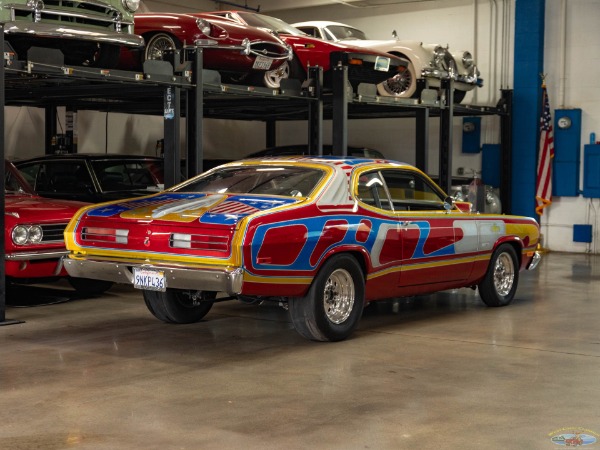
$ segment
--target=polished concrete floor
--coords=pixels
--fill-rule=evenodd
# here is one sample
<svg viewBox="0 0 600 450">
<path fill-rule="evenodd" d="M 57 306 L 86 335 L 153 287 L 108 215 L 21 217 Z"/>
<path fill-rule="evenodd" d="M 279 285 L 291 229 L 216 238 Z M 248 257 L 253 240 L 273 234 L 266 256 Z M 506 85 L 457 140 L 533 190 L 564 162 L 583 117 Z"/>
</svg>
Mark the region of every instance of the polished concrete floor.
<svg viewBox="0 0 600 450">
<path fill-rule="evenodd" d="M 35 306 L 8 306 L 6 316 L 25 323 L 0 327 L 0 449 L 548 449 L 557 448 L 551 437 L 578 428 L 600 440 L 600 292 L 600 256 L 550 253 L 534 273 L 522 273 L 515 303 L 505 308 L 486 308 L 471 289 L 369 305 L 355 335 L 345 342 L 317 343 L 304 340 L 293 330 L 284 309 L 231 302 L 217 304 L 201 323 L 190 325 L 165 325 L 150 315 L 137 291 L 124 286 L 114 288 L 100 298 L 77 299 L 68 288 L 24 289 L 7 300 L 14 305 L 39 304 Z"/>
</svg>

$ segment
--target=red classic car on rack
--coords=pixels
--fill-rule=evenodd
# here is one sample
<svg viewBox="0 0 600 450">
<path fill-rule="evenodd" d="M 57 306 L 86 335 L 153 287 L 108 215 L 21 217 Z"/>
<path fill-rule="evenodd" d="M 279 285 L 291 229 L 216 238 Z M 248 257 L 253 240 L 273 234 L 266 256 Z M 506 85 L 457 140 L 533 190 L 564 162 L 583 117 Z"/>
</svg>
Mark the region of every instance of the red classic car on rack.
<svg viewBox="0 0 600 450">
<path fill-rule="evenodd" d="M 251 26 L 270 30 L 275 33 L 293 49 L 294 58 L 290 61 L 286 62 L 276 69 L 267 71 L 264 76 L 263 81 L 265 86 L 278 89 L 282 78 L 295 78 L 302 81 L 307 78 L 307 66 L 319 66 L 323 68 L 324 74 L 324 82 L 326 86 L 330 83 L 331 54 L 335 52 L 343 53 L 348 69 L 348 78 L 354 88 L 361 83 L 377 84 L 389 78 L 406 66 L 407 61 L 377 50 L 367 49 L 341 43 L 328 42 L 310 36 L 278 18 L 245 11 L 216 11 L 209 15 L 225 18 L 241 25 Z"/>
<path fill-rule="evenodd" d="M 5 247 L 5 272 L 7 281 L 18 283 L 31 283 L 55 280 L 68 275 L 62 264 L 62 258 L 66 253 L 63 234 L 65 227 L 76 211 L 88 204 L 79 202 L 43 198 L 35 195 L 31 188 L 11 163 L 5 161 L 5 227 L 4 231 Z M 71 285 L 82 294 L 99 294 L 111 287 L 113 283 L 94 279 L 68 278 Z"/>
<path fill-rule="evenodd" d="M 91 206 L 77 212 L 64 234 L 70 253 L 64 264 L 71 275 L 130 284 L 141 290 L 149 311 L 163 322 L 194 323 L 209 313 L 218 291 L 243 301 L 273 301 L 285 306 L 297 331 L 306 338 L 322 341 L 336 341 L 348 337 L 357 326 L 365 303 L 391 297 L 419 295 L 454 288 L 478 286 L 484 304 L 501 307 L 513 301 L 521 269 L 534 269 L 540 257 L 536 251 L 540 228 L 534 219 L 514 216 L 473 214 L 462 210 L 423 173 L 407 164 L 374 159 L 297 156 L 245 160 L 220 166 L 157 195 Z"/>
<path fill-rule="evenodd" d="M 272 33 L 263 29 L 239 24 L 227 19 L 208 14 L 145 13 L 135 15 L 136 33 L 144 37 L 146 44 L 145 51 L 135 53 L 123 52 L 120 67 L 139 70 L 145 60 L 163 60 L 167 50 L 182 49 L 185 44 L 203 47 L 203 68 L 217 70 L 228 81 L 241 81 L 248 77 L 258 73 L 262 77 L 265 71 L 275 69 L 292 57 L 291 48 Z"/>
</svg>

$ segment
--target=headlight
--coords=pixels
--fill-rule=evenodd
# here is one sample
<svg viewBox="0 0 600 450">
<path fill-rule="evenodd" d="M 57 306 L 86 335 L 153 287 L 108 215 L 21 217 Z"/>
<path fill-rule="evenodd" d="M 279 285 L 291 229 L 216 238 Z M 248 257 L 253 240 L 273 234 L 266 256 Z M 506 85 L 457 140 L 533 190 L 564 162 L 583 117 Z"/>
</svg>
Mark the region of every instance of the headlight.
<svg viewBox="0 0 600 450">
<path fill-rule="evenodd" d="M 211 23 L 204 19 L 197 19 L 196 22 L 199 29 L 204 35 L 209 36 L 210 36 L 211 32 Z"/>
<path fill-rule="evenodd" d="M 139 7 L 140 0 L 122 0 L 122 3 L 125 9 L 130 12 L 133 13 L 137 11 Z"/>
<path fill-rule="evenodd" d="M 11 235 L 13 242 L 17 245 L 38 244 L 42 241 L 43 235 L 43 231 L 41 227 L 37 225 L 30 226 L 18 225 L 12 231 Z"/>
<path fill-rule="evenodd" d="M 34 225 L 29 228 L 29 234 L 28 238 L 29 242 L 33 244 L 37 244 L 41 242 L 42 241 L 43 233 L 42 229 L 40 226 Z"/>
<path fill-rule="evenodd" d="M 474 61 L 473 57 L 471 53 L 467 51 L 466 50 L 463 54 L 462 58 L 462 62 L 465 68 L 468 69 L 472 67 L 474 63 Z"/>
<path fill-rule="evenodd" d="M 439 46 L 437 46 L 434 51 L 433 56 L 434 67 L 443 67 L 443 63 L 445 58 L 446 51 L 443 47 Z"/>
<path fill-rule="evenodd" d="M 14 228 L 12 232 L 12 238 L 13 242 L 17 245 L 25 245 L 27 242 L 28 232 L 28 228 L 24 226 L 19 225 Z"/>
</svg>

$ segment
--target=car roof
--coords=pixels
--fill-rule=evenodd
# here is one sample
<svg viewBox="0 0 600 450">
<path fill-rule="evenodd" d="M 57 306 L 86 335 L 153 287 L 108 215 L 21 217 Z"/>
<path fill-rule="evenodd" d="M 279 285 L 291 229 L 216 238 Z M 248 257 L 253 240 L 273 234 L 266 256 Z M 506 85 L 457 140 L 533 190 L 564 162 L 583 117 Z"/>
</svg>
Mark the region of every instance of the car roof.
<svg viewBox="0 0 600 450">
<path fill-rule="evenodd" d="M 331 25 L 341 26 L 353 28 L 357 28 L 350 25 L 338 22 L 330 21 L 322 21 L 316 20 L 318 21 L 307 21 L 294 23 L 293 26 L 314 26 L 325 27 Z"/>
<path fill-rule="evenodd" d="M 90 161 L 97 160 L 142 160 L 163 161 L 163 158 L 154 156 L 140 155 L 109 154 L 96 153 L 76 153 L 72 154 L 60 154 L 44 155 L 36 157 L 12 161 L 17 165 L 27 162 L 42 161 L 46 161 L 56 159 L 69 159 L 80 160 L 82 159 Z"/>
<path fill-rule="evenodd" d="M 326 155 L 322 156 L 312 155 L 290 155 L 270 156 L 262 156 L 244 159 L 226 164 L 228 166 L 244 163 L 251 163 L 258 164 L 262 162 L 268 163 L 279 162 L 283 164 L 287 163 L 296 164 L 306 163 L 330 166 L 330 167 L 337 168 L 344 165 L 349 167 L 370 164 L 386 164 L 397 167 L 405 167 L 418 170 L 410 164 L 392 160 L 360 157 L 344 156 L 336 156 Z"/>
</svg>

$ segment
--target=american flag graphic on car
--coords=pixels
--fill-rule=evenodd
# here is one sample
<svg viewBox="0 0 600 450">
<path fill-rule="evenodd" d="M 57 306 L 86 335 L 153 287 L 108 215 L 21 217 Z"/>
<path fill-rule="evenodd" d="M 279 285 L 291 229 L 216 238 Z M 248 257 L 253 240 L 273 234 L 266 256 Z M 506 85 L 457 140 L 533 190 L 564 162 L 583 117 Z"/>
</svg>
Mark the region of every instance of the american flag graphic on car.
<svg viewBox="0 0 600 450">
<path fill-rule="evenodd" d="M 279 198 L 260 198 L 248 196 L 233 196 L 211 209 L 200 218 L 200 223 L 223 224 L 234 224 L 242 218 L 248 215 L 258 212 L 294 203 L 299 201 L 295 199 Z"/>
</svg>

